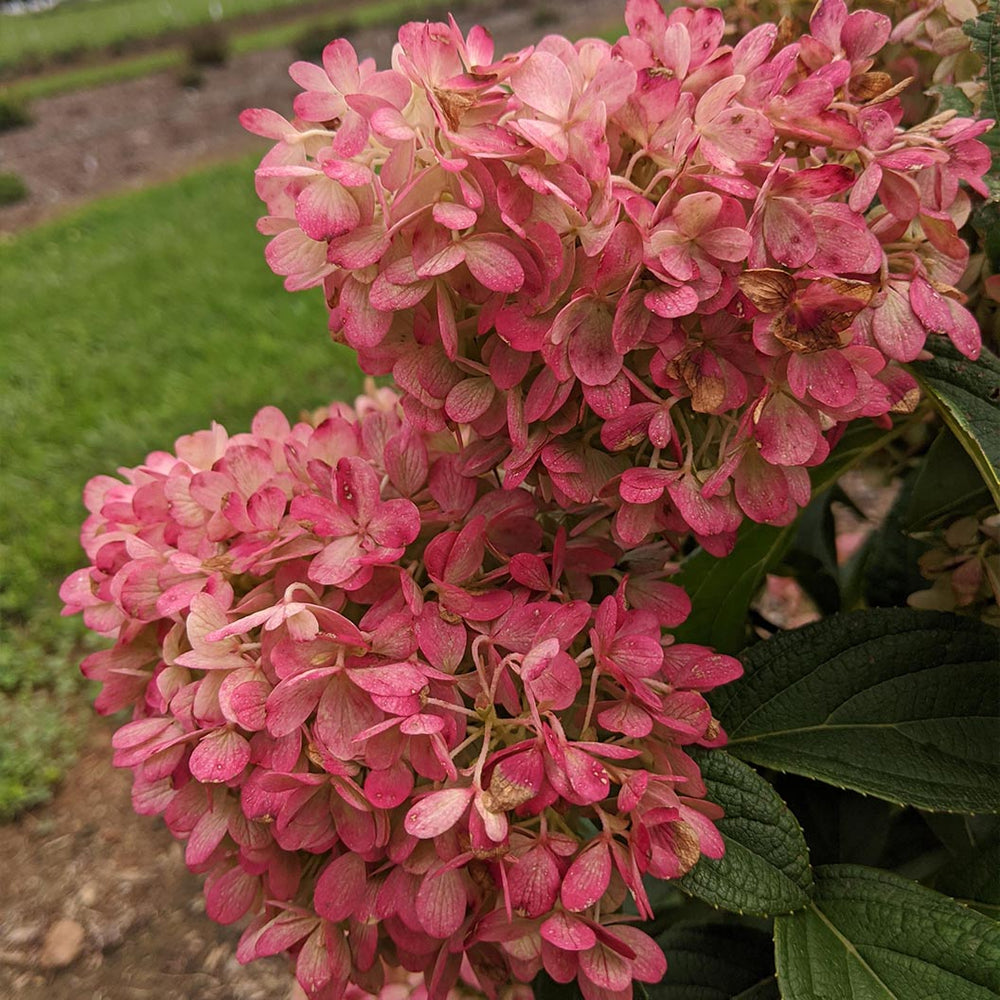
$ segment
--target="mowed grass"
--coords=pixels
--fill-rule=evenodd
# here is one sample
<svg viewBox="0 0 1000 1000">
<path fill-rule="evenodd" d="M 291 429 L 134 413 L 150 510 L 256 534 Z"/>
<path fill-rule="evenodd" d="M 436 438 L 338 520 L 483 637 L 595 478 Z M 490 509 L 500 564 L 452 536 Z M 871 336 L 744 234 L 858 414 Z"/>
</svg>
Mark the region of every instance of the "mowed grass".
<svg viewBox="0 0 1000 1000">
<path fill-rule="evenodd" d="M 76 619 L 59 619 L 58 585 L 65 575 L 85 562 L 78 541 L 82 487 L 91 476 L 141 462 L 149 450 L 170 449 L 176 437 L 219 421 L 233 432 L 247 429 L 253 413 L 263 405 L 276 404 L 292 417 L 335 398 L 352 399 L 362 383 L 351 353 L 329 342 L 320 290 L 289 295 L 263 261 L 264 240 L 253 228 L 261 207 L 253 192 L 253 159 L 201 172 L 171 184 L 104 201 L 74 215 L 0 243 L 0 461 L 0 608 L 6 622 L 0 648 L 0 817 L 41 799 L 71 753 L 83 698 L 76 668 L 82 631 Z"/>
<path fill-rule="evenodd" d="M 411 18 L 423 18 L 431 9 L 425 0 L 378 0 L 353 9 L 340 18 L 336 18 L 336 9 L 331 7 L 331 14 L 320 16 L 308 15 L 262 28 L 232 33 L 228 40 L 229 51 L 232 55 L 291 46 L 308 34 L 321 34 L 325 29 L 330 40 L 340 35 L 387 24 L 398 25 Z M 136 56 L 120 58 L 72 69 L 46 73 L 0 88 L 0 97 L 18 101 L 30 101 L 58 94 L 130 79 L 183 66 L 189 55 L 182 45 Z"/>
<path fill-rule="evenodd" d="M 92 48 L 102 48 L 126 41 L 149 37 L 169 31 L 261 12 L 300 5 L 303 0 L 155 0 L 69 0 L 48 11 L 18 16 L 5 16 L 0 19 L 0 66 L 12 65 L 31 57 L 47 58 L 62 53 Z"/>
</svg>

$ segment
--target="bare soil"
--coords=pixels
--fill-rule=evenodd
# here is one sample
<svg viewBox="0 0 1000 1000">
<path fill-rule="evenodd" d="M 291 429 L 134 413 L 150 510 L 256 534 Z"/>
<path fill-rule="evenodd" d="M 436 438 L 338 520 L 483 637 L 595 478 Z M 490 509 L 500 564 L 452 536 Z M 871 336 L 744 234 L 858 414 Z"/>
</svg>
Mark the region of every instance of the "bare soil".
<svg viewBox="0 0 1000 1000">
<path fill-rule="evenodd" d="M 295 56 L 289 47 L 234 56 L 222 67 L 204 69 L 200 88 L 184 88 L 175 70 L 36 101 L 32 106 L 34 123 L 0 137 L 0 172 L 15 172 L 26 181 L 30 197 L 14 206 L 0 207 L 0 232 L 11 232 L 53 217 L 97 197 L 166 180 L 205 165 L 266 148 L 264 140 L 246 134 L 239 125 L 237 115 L 246 107 L 269 107 L 288 113 L 297 88 L 286 73 Z M 621 21 L 620 5 L 603 0 L 579 0 L 550 7 L 542 0 L 518 0 L 500 5 L 479 3 L 459 20 L 465 30 L 478 20 L 492 30 L 499 54 L 529 43 L 546 33 L 557 32 L 573 37 L 600 34 Z M 361 57 L 372 56 L 385 68 L 396 34 L 396 25 L 357 31 L 350 36 Z"/>
<path fill-rule="evenodd" d="M 182 846 L 174 841 L 161 820 L 134 815 L 130 800 L 131 775 L 110 766 L 112 725 L 94 717 L 81 755 L 51 803 L 0 829 L 0 995 L 11 1000 L 263 1000 L 286 1000 L 294 983 L 286 961 L 275 958 L 240 967 L 233 956 L 240 929 L 219 927 L 205 916 L 200 881 L 184 867 Z"/>
</svg>

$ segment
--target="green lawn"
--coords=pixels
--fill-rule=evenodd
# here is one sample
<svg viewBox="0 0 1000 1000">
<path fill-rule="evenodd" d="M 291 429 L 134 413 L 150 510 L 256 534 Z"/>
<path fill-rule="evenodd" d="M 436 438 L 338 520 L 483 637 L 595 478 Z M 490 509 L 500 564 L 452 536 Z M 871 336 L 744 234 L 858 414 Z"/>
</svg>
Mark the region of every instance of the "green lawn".
<svg viewBox="0 0 1000 1000">
<path fill-rule="evenodd" d="M 170 448 L 176 437 L 219 420 L 232 431 L 243 430 L 258 407 L 272 402 L 292 415 L 335 398 L 351 398 L 361 385 L 352 354 L 329 343 L 319 290 L 289 296 L 263 261 L 263 240 L 253 228 L 261 208 L 252 191 L 252 159 L 192 175 L 175 183 L 108 200 L 0 244 L 0 370 L 3 374 L 0 395 L 0 608 L 7 622 L 0 648 L 0 816 L 40 797 L 73 743 L 63 715 L 82 699 L 69 651 L 80 639 L 78 620 L 59 619 L 56 591 L 63 576 L 84 562 L 76 539 L 84 510 L 79 495 L 88 477 L 140 462 L 149 450 Z"/>
<path fill-rule="evenodd" d="M 12 65 L 33 56 L 42 58 L 82 49 L 103 48 L 113 44 L 157 35 L 164 32 L 265 11 L 301 5 L 302 0 L 154 0 L 68 0 L 54 9 L 34 14 L 3 17 L 0 23 L 0 67 Z M 336 14 L 336 4 L 331 3 L 331 13 Z"/>
<path fill-rule="evenodd" d="M 182 47 L 160 49 L 143 55 L 111 60 L 70 69 L 46 73 L 0 88 L 0 98 L 22 103 L 56 95 L 101 86 L 109 83 L 124 81 L 183 66 L 187 56 Z"/>
<path fill-rule="evenodd" d="M 332 6 L 330 14 L 321 17 L 311 14 L 262 28 L 232 33 L 229 42 L 229 51 L 234 55 L 292 45 L 307 33 L 326 30 L 330 41 L 339 31 L 344 33 L 386 24 L 398 25 L 410 18 L 424 16 L 430 8 L 424 0 L 379 0 L 357 8 L 340 18 L 336 18 L 336 8 Z M 144 76 L 151 73 L 181 67 L 189 57 L 184 46 L 174 46 L 141 55 L 113 59 L 76 68 L 47 73 L 0 88 L 0 96 L 19 101 L 30 101 L 58 94 Z"/>
</svg>

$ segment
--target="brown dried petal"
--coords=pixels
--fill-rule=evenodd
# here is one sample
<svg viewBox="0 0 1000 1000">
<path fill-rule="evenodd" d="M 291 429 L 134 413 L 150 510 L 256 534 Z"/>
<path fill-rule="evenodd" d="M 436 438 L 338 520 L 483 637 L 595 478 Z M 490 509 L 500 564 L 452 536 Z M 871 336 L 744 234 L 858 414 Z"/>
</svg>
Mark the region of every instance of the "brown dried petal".
<svg viewBox="0 0 1000 1000">
<path fill-rule="evenodd" d="M 725 383 L 723 379 L 713 376 L 699 376 L 689 385 L 692 391 L 691 402 L 692 407 L 696 412 L 707 413 L 713 412 L 721 406 L 725 398 Z"/>
<path fill-rule="evenodd" d="M 874 71 L 860 74 L 852 79 L 851 84 L 853 95 L 857 100 L 868 101 L 883 95 L 892 85 L 892 78 L 888 73 Z"/>
<path fill-rule="evenodd" d="M 489 812 L 498 814 L 513 809 L 532 798 L 537 794 L 536 790 L 514 781 L 507 777 L 498 769 L 493 774 L 489 788 L 483 793 L 482 800 L 483 805 Z"/>
<path fill-rule="evenodd" d="M 770 331 L 780 343 L 794 353 L 810 354 L 829 349 L 843 346 L 838 330 L 832 321 L 847 314 L 834 314 L 811 328 L 803 329 L 798 326 L 786 315 L 779 315 L 772 322 Z"/>
<path fill-rule="evenodd" d="M 896 96 L 908 87 L 914 81 L 915 77 L 908 77 L 878 95 L 869 102 L 872 104 L 879 104 L 889 100 Z"/>
<path fill-rule="evenodd" d="M 778 23 L 778 30 L 776 38 L 771 51 L 772 55 L 776 53 L 795 40 L 796 36 L 796 31 L 795 24 L 791 18 L 787 16 L 782 16 Z"/>
<path fill-rule="evenodd" d="M 901 414 L 909 414 L 915 412 L 916 408 L 920 401 L 920 391 L 918 387 L 914 387 L 909 390 L 898 400 L 892 405 L 889 412 Z"/>
<path fill-rule="evenodd" d="M 761 311 L 767 313 L 779 312 L 788 306 L 796 291 L 795 279 L 784 270 L 769 268 L 745 270 L 738 277 L 739 286 L 744 295 Z"/>
<path fill-rule="evenodd" d="M 859 311 L 870 303 L 874 296 L 876 289 L 874 285 L 868 282 L 846 279 L 828 278 L 824 277 L 817 280 L 840 295 L 857 299 L 859 304 L 856 311 Z"/>
<path fill-rule="evenodd" d="M 434 93 L 449 124 L 452 129 L 458 129 L 463 116 L 476 102 L 476 96 L 452 90 L 440 89 L 434 89 Z"/>
<path fill-rule="evenodd" d="M 693 867 L 699 860 L 701 855 L 700 842 L 696 831 L 691 825 L 681 819 L 672 825 L 673 845 L 674 850 L 685 871 Z"/>
</svg>

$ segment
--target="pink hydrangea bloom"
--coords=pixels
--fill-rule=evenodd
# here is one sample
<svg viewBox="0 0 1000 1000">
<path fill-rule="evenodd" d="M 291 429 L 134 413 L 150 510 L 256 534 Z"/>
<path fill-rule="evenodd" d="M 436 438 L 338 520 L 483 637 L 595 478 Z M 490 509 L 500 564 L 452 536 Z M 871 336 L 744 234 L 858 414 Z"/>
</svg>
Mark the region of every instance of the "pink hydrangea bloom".
<svg viewBox="0 0 1000 1000">
<path fill-rule="evenodd" d="M 246 111 L 245 126 L 278 141 L 258 170 L 258 191 L 267 204 L 268 260 L 291 288 L 324 284 L 333 335 L 354 347 L 366 372 L 394 375 L 411 422 L 429 432 L 451 427 L 469 443 L 466 468 L 496 469 L 506 489 L 536 488 L 565 505 L 603 510 L 618 543 L 630 545 L 672 530 L 691 531 L 713 551 L 726 552 L 741 517 L 780 525 L 804 502 L 797 468 L 821 462 L 847 420 L 878 418 L 912 405 L 915 386 L 897 363 L 912 360 L 944 334 L 971 358 L 979 351 L 979 333 L 956 288 L 969 253 L 958 233 L 990 159 L 978 137 L 991 125 L 946 114 L 909 129 L 891 76 L 871 69 L 892 28 L 885 16 L 821 0 L 803 37 L 779 47 L 775 25 L 759 25 L 735 44 L 723 43 L 724 16 L 709 8 L 662 11 L 656 0 L 627 0 L 627 33 L 615 43 L 554 37 L 498 60 L 482 28 L 464 37 L 453 22 L 403 27 L 388 71 L 361 68 L 343 40 L 328 47 L 323 69 L 296 64 L 292 75 L 303 87 L 292 123 L 271 111 Z M 664 473 L 660 493 L 637 500 L 630 470 Z M 747 273 L 772 272 L 782 295 L 769 301 L 747 285 Z M 752 447 L 771 469 L 751 475 L 745 456 Z"/>
<path fill-rule="evenodd" d="M 658 947 L 621 915 L 627 896 L 643 918 L 652 915 L 642 877 L 677 878 L 703 855 L 720 857 L 724 845 L 712 821 L 719 817 L 685 748 L 725 743 L 703 693 L 740 675 L 740 663 L 703 647 L 676 643 L 669 633 L 691 610 L 686 594 L 667 579 L 674 550 L 662 541 L 631 557 L 608 537 L 606 522 L 574 522 L 537 490 L 500 490 L 491 474 L 462 472 L 457 440 L 410 425 L 391 391 L 385 390 L 291 426 L 274 408 L 260 411 L 250 433 L 230 436 L 220 427 L 178 440 L 174 454 L 153 453 L 142 466 L 90 482 L 83 538 L 91 566 L 72 574 L 61 589 L 67 613 L 82 611 L 88 624 L 116 644 L 87 658 L 82 670 L 103 685 L 98 710 L 133 714 L 114 736 L 115 764 L 133 770 L 135 808 L 164 818 L 194 871 L 205 874 L 208 915 L 224 924 L 252 916 L 240 942 L 239 959 L 289 952 L 299 983 L 310 999 L 385 992 L 402 971 L 423 974 L 422 996 L 444 999 L 460 977 L 492 997 L 507 980 L 527 982 L 542 968 L 594 999 L 625 996 L 634 981 L 658 982 L 666 966 Z"/>
<path fill-rule="evenodd" d="M 663 10 L 655 0 L 626 0 L 627 33 L 614 43 L 553 37 L 498 59 L 487 31 L 446 22 L 405 25 L 385 71 L 337 39 L 317 65 L 294 63 L 294 118 L 261 108 L 243 112 L 243 126 L 275 143 L 256 171 L 268 263 L 291 290 L 323 286 L 332 336 L 352 347 L 367 374 L 391 375 L 396 385 L 291 424 L 273 407 L 260 411 L 246 435 L 214 426 L 86 487 L 83 545 L 90 563 L 63 583 L 65 608 L 115 644 L 83 661 L 85 675 L 100 682 L 99 711 L 133 713 L 113 738 L 115 764 L 133 770 L 135 809 L 162 817 L 205 882 L 208 915 L 224 924 L 249 917 L 238 958 L 288 953 L 309 1000 L 370 996 L 448 998 L 460 982 L 490 997 L 543 971 L 592 1000 L 628 1000 L 634 982 L 658 982 L 666 970 L 662 952 L 623 912 L 652 916 L 643 878 L 674 879 L 725 847 L 690 747 L 720 747 L 726 739 L 703 694 L 740 675 L 738 661 L 672 638 L 691 602 L 668 578 L 692 538 L 715 556 L 728 553 L 743 519 L 788 525 L 810 498 L 809 467 L 823 462 L 847 423 L 912 409 L 917 387 L 903 367 L 945 336 L 973 359 L 981 338 L 958 287 L 969 253 L 959 235 L 990 160 L 979 136 L 992 124 L 945 114 L 910 128 L 891 77 L 872 68 L 892 29 L 886 17 L 819 0 L 806 33 L 787 44 L 765 23 L 729 45 L 722 13 L 710 8 Z"/>
</svg>

